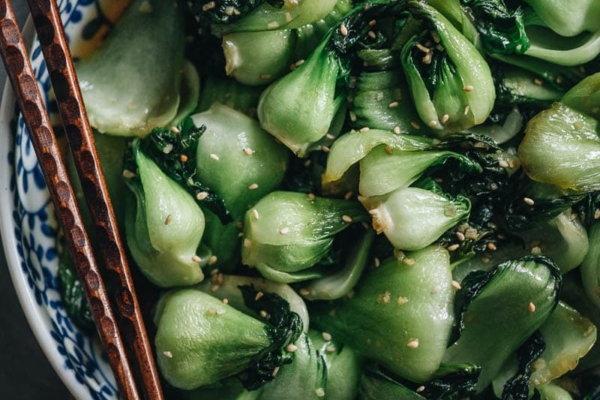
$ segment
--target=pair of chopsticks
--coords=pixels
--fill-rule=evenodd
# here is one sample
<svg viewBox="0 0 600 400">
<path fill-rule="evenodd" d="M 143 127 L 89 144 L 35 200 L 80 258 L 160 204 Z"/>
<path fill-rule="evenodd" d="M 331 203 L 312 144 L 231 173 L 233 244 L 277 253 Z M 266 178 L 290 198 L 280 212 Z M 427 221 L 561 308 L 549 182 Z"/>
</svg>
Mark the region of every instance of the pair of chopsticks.
<svg viewBox="0 0 600 400">
<path fill-rule="evenodd" d="M 93 134 L 87 119 L 72 60 L 55 0 L 27 0 L 49 73 L 70 149 L 73 154 L 88 206 L 93 218 L 107 272 L 100 271 L 92 250 L 57 142 L 24 45 L 15 15 L 9 0 L 0 0 L 0 51 L 19 106 L 25 120 L 67 243 L 86 293 L 98 332 L 117 382 L 121 397 L 126 400 L 149 399 L 163 399 L 159 378 L 126 258 L 94 143 Z M 111 288 L 115 288 L 114 300 L 118 313 L 113 312 L 103 276 L 109 275 Z M 127 349 L 135 359 L 135 369 L 130 365 Z M 124 342 L 131 346 L 126 349 Z"/>
</svg>

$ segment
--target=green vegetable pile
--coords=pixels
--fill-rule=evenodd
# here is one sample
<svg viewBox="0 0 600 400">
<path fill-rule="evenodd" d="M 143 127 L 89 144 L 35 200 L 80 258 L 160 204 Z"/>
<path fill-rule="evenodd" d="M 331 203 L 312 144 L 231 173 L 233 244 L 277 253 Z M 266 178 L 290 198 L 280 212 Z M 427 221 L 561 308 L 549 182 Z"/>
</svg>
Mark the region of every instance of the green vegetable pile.
<svg viewBox="0 0 600 400">
<path fill-rule="evenodd" d="M 135 0 L 98 49 L 77 63 L 77 72 L 121 229 L 136 271 L 153 292 L 153 340 L 165 390 L 171 399 L 340 399 L 533 399 L 556 400 L 596 399 L 600 393 L 600 345 L 595 345 L 600 317 L 600 2 L 596 0 L 380 0 L 368 1 L 336 0 Z M 75 323 L 89 328 L 89 315 L 67 254 L 62 254 L 60 280 L 64 301 Z"/>
</svg>

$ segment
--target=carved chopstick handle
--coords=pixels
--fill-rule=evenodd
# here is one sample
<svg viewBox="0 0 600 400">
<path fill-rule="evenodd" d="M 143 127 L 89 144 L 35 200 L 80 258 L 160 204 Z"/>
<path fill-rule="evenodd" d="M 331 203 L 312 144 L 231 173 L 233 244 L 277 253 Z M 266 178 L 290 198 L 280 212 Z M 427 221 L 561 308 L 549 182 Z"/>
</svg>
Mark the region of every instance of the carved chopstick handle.
<svg viewBox="0 0 600 400">
<path fill-rule="evenodd" d="M 61 225 L 65 233 L 67 245 L 72 255 L 86 294 L 101 340 L 106 351 L 123 399 L 139 400 L 133 375 L 128 363 L 125 349 L 111 308 L 106 290 L 95 260 L 59 148 L 21 36 L 17 21 L 11 5 L 7 0 L 0 0 L 0 51 L 6 67 L 8 75 L 17 97 L 17 101 L 25 120 L 53 202 Z"/>
<path fill-rule="evenodd" d="M 29 5 L 47 66 L 70 148 L 73 154 L 85 197 L 99 238 L 100 250 L 109 274 L 105 275 L 112 290 L 116 291 L 116 303 L 118 308 L 121 331 L 126 343 L 131 345 L 137 364 L 141 386 L 148 399 L 163 399 L 160 382 L 134 286 L 123 245 L 118 230 L 116 220 L 96 149 L 92 130 L 87 119 L 83 100 L 57 5 L 55 0 L 29 0 Z"/>
</svg>

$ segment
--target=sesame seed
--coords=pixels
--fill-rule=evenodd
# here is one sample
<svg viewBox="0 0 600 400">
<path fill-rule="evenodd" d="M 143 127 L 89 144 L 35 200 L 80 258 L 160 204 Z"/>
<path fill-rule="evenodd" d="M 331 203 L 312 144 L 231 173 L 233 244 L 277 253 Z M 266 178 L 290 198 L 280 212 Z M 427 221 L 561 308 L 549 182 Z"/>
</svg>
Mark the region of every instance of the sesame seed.
<svg viewBox="0 0 600 400">
<path fill-rule="evenodd" d="M 349 114 L 350 120 L 353 122 L 355 122 L 357 119 L 356 113 L 352 111 L 350 111 Z"/>
<path fill-rule="evenodd" d="M 339 27 L 340 32 L 343 36 L 347 36 L 348 34 L 348 30 L 344 23 L 341 23 Z"/>
<path fill-rule="evenodd" d="M 449 246 L 448 245 L 447 250 L 451 252 L 456 250 L 461 246 L 458 244 L 453 244 Z"/>
<path fill-rule="evenodd" d="M 215 284 L 211 287 L 211 292 L 217 292 L 221 287 L 221 285 Z"/>
<path fill-rule="evenodd" d="M 576 130 L 581 130 L 583 127 L 583 123 L 582 121 L 578 121 L 573 124 L 573 125 Z"/>
<path fill-rule="evenodd" d="M 536 311 L 536 307 L 534 303 L 532 302 L 531 301 L 528 305 L 528 308 L 529 312 L 533 312 L 532 313 Z"/>
<path fill-rule="evenodd" d="M 412 348 L 410 349 L 415 349 L 419 347 L 419 340 L 417 339 L 412 339 L 407 343 L 407 347 Z"/>
<path fill-rule="evenodd" d="M 264 293 L 262 291 L 258 291 L 255 296 L 255 301 L 257 301 L 264 296 Z"/>
<path fill-rule="evenodd" d="M 215 308 L 211 307 L 207 309 L 207 313 L 210 314 L 216 314 L 217 312 L 217 310 Z"/>
<path fill-rule="evenodd" d="M 224 13 L 229 16 L 232 16 L 234 12 L 234 7 L 232 6 L 229 6 L 225 7 Z"/>
<path fill-rule="evenodd" d="M 169 143 L 163 148 L 163 152 L 164 154 L 168 154 L 172 151 L 174 147 L 173 144 Z"/>
<path fill-rule="evenodd" d="M 406 257 L 406 258 L 403 259 L 403 263 L 409 265 L 413 265 L 415 264 L 415 260 L 411 258 Z"/>
<path fill-rule="evenodd" d="M 208 263 L 209 266 L 214 265 L 217 261 L 217 256 L 215 255 L 213 255 L 209 258 Z"/>
<path fill-rule="evenodd" d="M 316 195 L 312 193 L 308 193 L 307 196 L 308 197 L 310 201 L 315 201 L 316 199 Z"/>
<path fill-rule="evenodd" d="M 465 238 L 467 239 L 476 240 L 478 235 L 478 233 L 477 229 L 472 228 L 468 228 L 465 232 Z"/>
<path fill-rule="evenodd" d="M 494 243 L 490 242 L 487 244 L 487 248 L 490 250 L 495 251 L 497 250 L 497 246 Z"/>
<path fill-rule="evenodd" d="M 594 219 L 600 219 L 600 209 L 596 209 L 594 213 Z"/>
<path fill-rule="evenodd" d="M 330 150 L 331 149 L 327 146 L 323 145 L 322 147 L 321 145 L 321 150 L 326 153 L 328 153 Z"/>
<path fill-rule="evenodd" d="M 260 310 L 259 315 L 263 318 L 267 319 L 269 315 L 266 310 Z"/>
<path fill-rule="evenodd" d="M 377 257 L 376 256 L 373 260 L 375 268 L 378 268 L 379 267 L 381 263 L 379 258 Z"/>
<path fill-rule="evenodd" d="M 301 288 L 299 291 L 299 292 L 302 296 L 306 296 L 310 295 L 310 291 L 309 290 L 305 288 Z"/>
<path fill-rule="evenodd" d="M 251 213 L 255 220 L 258 220 L 260 216 L 259 215 L 258 211 L 256 209 L 252 209 Z"/>
<path fill-rule="evenodd" d="M 298 350 L 298 348 L 297 346 L 293 344 L 290 344 L 286 346 L 286 351 L 292 353 Z"/>
<path fill-rule="evenodd" d="M 317 388 L 315 391 L 316 395 L 319 397 L 323 397 L 325 396 L 325 392 L 323 388 Z"/>
<path fill-rule="evenodd" d="M 532 366 L 534 370 L 538 370 L 543 368 L 546 367 L 546 361 L 542 358 L 537 358 L 532 364 Z"/>
<path fill-rule="evenodd" d="M 368 132 L 370 129 L 368 127 L 364 127 L 360 129 L 359 132 L 364 133 Z"/>
<path fill-rule="evenodd" d="M 401 132 L 400 127 L 396 126 L 393 130 L 394 134 L 399 135 Z"/>
<path fill-rule="evenodd" d="M 219 156 L 213 153 L 211 155 L 210 153 L 210 158 L 212 158 L 214 160 L 218 161 L 220 159 Z"/>
<path fill-rule="evenodd" d="M 311 165 L 312 161 L 311 159 L 307 159 L 303 164 L 305 167 L 309 167 Z"/>
<path fill-rule="evenodd" d="M 353 221 L 352 217 L 351 217 L 347 215 L 343 215 L 342 218 L 343 221 L 347 223 L 351 223 Z"/>
<path fill-rule="evenodd" d="M 481 258 L 481 262 L 485 264 L 488 264 L 491 260 L 490 258 L 486 256 L 482 256 Z"/>
<path fill-rule="evenodd" d="M 281 367 L 277 366 L 273 369 L 272 376 L 274 377 L 276 376 L 280 368 Z"/>
<path fill-rule="evenodd" d="M 258 184 L 256 183 L 254 183 L 248 186 L 249 191 L 250 190 L 254 190 L 258 188 Z"/>
<path fill-rule="evenodd" d="M 391 298 L 391 293 L 388 291 L 378 295 L 377 301 L 379 302 L 383 302 L 385 304 L 389 303 L 389 302 Z"/>
<path fill-rule="evenodd" d="M 431 127 L 435 127 L 438 123 L 438 122 L 434 120 L 430 120 L 432 121 L 429 121 L 428 125 Z"/>
<path fill-rule="evenodd" d="M 279 230 L 279 233 L 283 235 L 290 233 L 288 232 L 290 232 L 290 228 L 288 227 L 284 227 Z"/>
<path fill-rule="evenodd" d="M 532 206 L 535 204 L 534 200 L 530 198 L 526 197 L 524 197 L 523 200 L 527 205 Z"/>
<path fill-rule="evenodd" d="M 229 302 L 228 298 L 223 298 L 222 301 L 224 304 L 228 304 Z"/>
<path fill-rule="evenodd" d="M 336 347 L 332 345 L 330 345 L 326 347 L 326 351 L 330 353 L 332 353 L 336 351 Z"/>
<path fill-rule="evenodd" d="M 470 106 L 468 105 L 466 106 L 465 106 L 464 110 L 463 114 L 464 112 L 464 115 L 468 115 L 470 108 Z"/>
<path fill-rule="evenodd" d="M 459 241 L 463 241 L 465 240 L 465 236 L 464 234 L 460 232 L 456 232 L 456 236 Z"/>
<path fill-rule="evenodd" d="M 451 284 L 455 289 L 460 290 L 462 289 L 462 287 L 458 281 L 454 280 L 452 280 Z"/>
<path fill-rule="evenodd" d="M 191 259 L 193 262 L 200 263 L 202 262 L 202 258 L 196 255 L 193 255 Z"/>
<path fill-rule="evenodd" d="M 222 309 L 218 309 L 216 313 L 218 314 L 216 315 L 221 315 L 225 314 L 226 310 Z"/>
<path fill-rule="evenodd" d="M 127 169 L 125 169 L 122 174 L 122 176 L 126 179 L 130 179 L 135 177 L 137 175 L 131 171 Z"/>
<path fill-rule="evenodd" d="M 534 81 L 535 84 L 539 86 L 540 86 L 544 83 L 543 82 L 541 79 L 537 78 L 535 78 Z"/>
<path fill-rule="evenodd" d="M 397 300 L 397 302 L 399 305 L 403 305 L 409 302 L 408 298 L 401 296 L 399 296 Z"/>
<path fill-rule="evenodd" d="M 273 21 L 269 23 L 268 22 L 267 27 L 270 29 L 274 29 L 279 27 L 279 23 L 275 21 Z"/>
<path fill-rule="evenodd" d="M 555 78 L 555 82 L 560 85 L 561 84 L 563 83 L 563 77 L 559 75 Z"/>
<path fill-rule="evenodd" d="M 542 251 L 541 247 L 537 246 L 533 246 L 531 249 L 531 253 L 532 255 L 541 254 L 542 252 Z"/>
<path fill-rule="evenodd" d="M 261 76 L 260 74 L 260 79 L 265 80 L 271 79 L 272 75 L 268 74 L 262 74 Z"/>
<path fill-rule="evenodd" d="M 397 108 L 399 106 L 399 102 L 395 101 L 388 104 L 389 109 L 390 108 Z"/>
<path fill-rule="evenodd" d="M 208 197 L 209 193 L 205 191 L 201 192 L 200 192 L 196 195 L 196 199 L 201 201 L 202 200 L 206 199 Z"/>
<path fill-rule="evenodd" d="M 376 25 L 377 23 L 377 22 L 374 18 L 373 20 L 369 21 L 368 25 L 372 27 Z"/>
<path fill-rule="evenodd" d="M 250 156 L 253 155 L 254 151 L 250 148 L 244 148 L 243 151 L 246 155 Z"/>
<path fill-rule="evenodd" d="M 350 200 L 354 194 L 352 191 L 348 191 L 344 196 L 345 201 L 346 200 Z"/>
<path fill-rule="evenodd" d="M 470 85 L 466 85 L 468 86 L 463 87 L 463 91 L 468 92 L 472 92 L 474 89 L 474 87 Z"/>
<path fill-rule="evenodd" d="M 332 133 L 327 133 L 325 137 L 330 140 L 334 140 L 336 138 L 335 135 L 331 134 Z"/>
<path fill-rule="evenodd" d="M 173 356 L 172 352 L 168 351 L 163 351 L 163 355 L 167 357 L 168 358 L 173 358 Z"/>
<path fill-rule="evenodd" d="M 184 154 L 181 154 L 180 157 L 180 161 L 184 163 L 188 161 L 188 156 Z"/>
<path fill-rule="evenodd" d="M 498 163 L 499 166 L 503 168 L 508 168 L 509 166 L 508 162 L 507 162 L 504 160 L 499 160 Z"/>
<path fill-rule="evenodd" d="M 214 1 L 211 1 L 202 6 L 202 11 L 206 11 L 211 10 L 216 7 L 216 5 Z"/>
<path fill-rule="evenodd" d="M 252 245 L 252 240 L 251 240 L 247 238 L 245 238 L 243 242 L 243 246 L 247 248 L 251 247 Z"/>
<path fill-rule="evenodd" d="M 293 21 L 291 20 L 293 19 L 291 13 L 287 12 L 285 14 L 285 18 L 287 22 Z"/>
<path fill-rule="evenodd" d="M 441 123 L 444 124 L 450 119 L 450 116 L 448 114 L 444 114 L 441 120 Z"/>
<path fill-rule="evenodd" d="M 176 126 L 172 126 L 170 129 L 171 132 L 175 134 L 179 134 L 181 132 Z"/>
<path fill-rule="evenodd" d="M 427 47 L 419 43 L 416 44 L 417 49 L 424 53 L 428 54 L 430 51 L 431 50 Z"/>
<path fill-rule="evenodd" d="M 327 341 L 331 341 L 332 339 L 332 335 L 327 332 L 322 332 L 322 336 L 323 340 Z"/>
<path fill-rule="evenodd" d="M 166 218 L 164 222 L 165 225 L 169 225 L 171 222 L 173 218 L 172 214 L 169 214 Z"/>
<path fill-rule="evenodd" d="M 371 31 L 368 32 L 368 36 L 372 38 L 372 39 L 376 39 L 377 36 L 375 32 L 371 30 Z"/>
</svg>

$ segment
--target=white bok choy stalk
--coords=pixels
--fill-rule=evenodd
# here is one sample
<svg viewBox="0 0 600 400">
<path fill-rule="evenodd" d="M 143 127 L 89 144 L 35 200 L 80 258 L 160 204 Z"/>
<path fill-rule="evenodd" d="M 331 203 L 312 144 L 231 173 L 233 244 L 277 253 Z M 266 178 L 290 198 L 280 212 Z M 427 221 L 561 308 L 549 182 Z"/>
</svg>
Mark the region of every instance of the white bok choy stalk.
<svg viewBox="0 0 600 400">
<path fill-rule="evenodd" d="M 205 220 L 202 211 L 192 196 L 176 182 L 166 175 L 140 148 L 140 142 L 138 138 L 133 145 L 133 155 L 137 169 L 137 173 L 126 170 L 126 184 L 133 194 L 126 197 L 125 220 L 125 231 L 127 242 L 133 258 L 143 274 L 153 283 L 160 287 L 186 286 L 201 282 L 204 276 L 201 267 L 202 259 L 196 254 L 204 232 Z"/>
<path fill-rule="evenodd" d="M 90 124 L 100 132 L 114 135 L 143 137 L 156 127 L 166 126 L 176 117 L 181 101 L 181 86 L 185 44 L 181 9 L 175 5 L 176 1 L 162 0 L 136 0 L 127 9 L 116 26 L 96 51 L 77 62 L 76 69 Z"/>
<path fill-rule="evenodd" d="M 435 242 L 443 233 L 452 228 L 460 222 L 468 218 L 471 207 L 470 201 L 466 198 L 458 196 L 455 200 L 425 189 L 410 187 L 404 187 L 396 190 L 387 196 L 377 197 L 359 198 L 371 215 L 373 227 L 378 234 L 384 233 L 395 248 L 410 251 L 422 249 Z"/>
</svg>

